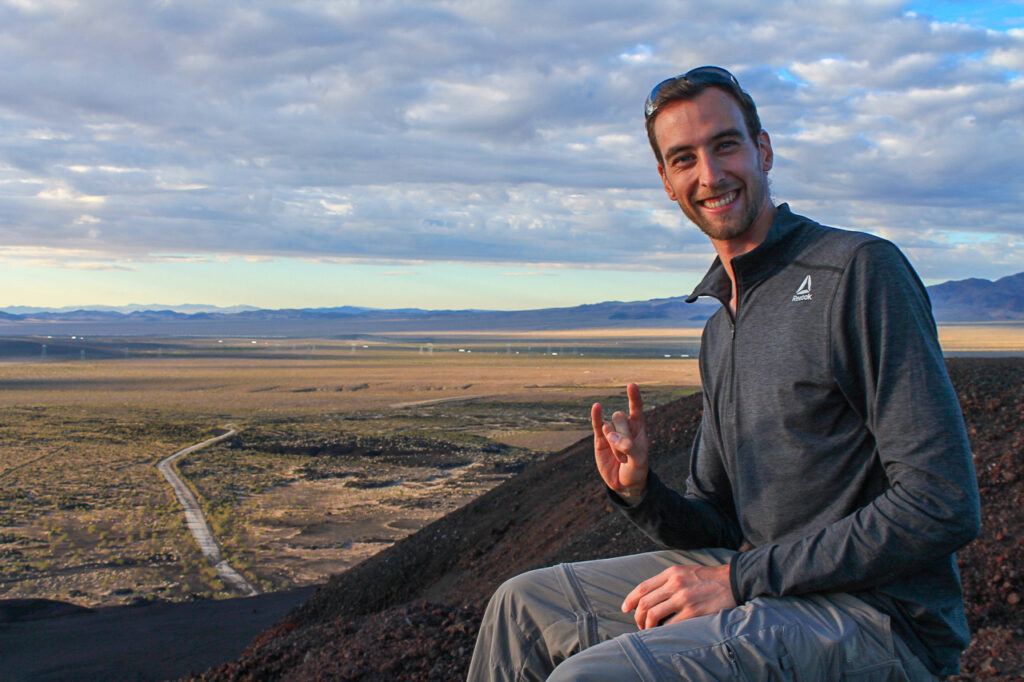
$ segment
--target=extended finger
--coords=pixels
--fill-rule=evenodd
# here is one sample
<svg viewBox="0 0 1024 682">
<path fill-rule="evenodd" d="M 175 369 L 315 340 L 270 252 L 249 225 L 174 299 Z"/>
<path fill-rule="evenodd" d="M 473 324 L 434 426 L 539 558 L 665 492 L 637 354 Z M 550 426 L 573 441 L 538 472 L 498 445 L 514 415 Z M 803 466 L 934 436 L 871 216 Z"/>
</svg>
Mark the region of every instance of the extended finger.
<svg viewBox="0 0 1024 682">
<path fill-rule="evenodd" d="M 593 403 L 591 414 L 592 420 L 592 425 L 595 436 L 599 438 L 603 435 L 603 428 L 604 424 L 603 417 L 603 409 L 601 403 Z"/>
<path fill-rule="evenodd" d="M 629 402 L 630 419 L 639 424 L 643 424 L 644 419 L 643 412 L 643 403 L 641 393 L 637 384 L 632 383 L 627 386 L 627 394 Z"/>
</svg>

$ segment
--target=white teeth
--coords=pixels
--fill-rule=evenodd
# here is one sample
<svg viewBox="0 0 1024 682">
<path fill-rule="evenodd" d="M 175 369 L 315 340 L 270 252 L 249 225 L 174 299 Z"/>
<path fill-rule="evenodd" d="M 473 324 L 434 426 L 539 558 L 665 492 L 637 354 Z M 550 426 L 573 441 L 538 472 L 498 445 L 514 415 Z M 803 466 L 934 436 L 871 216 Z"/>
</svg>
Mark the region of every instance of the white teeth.
<svg viewBox="0 0 1024 682">
<path fill-rule="evenodd" d="M 728 204 L 734 200 L 737 194 L 737 191 L 733 191 L 717 199 L 710 200 L 706 200 L 702 202 L 706 207 L 714 209 Z"/>
</svg>

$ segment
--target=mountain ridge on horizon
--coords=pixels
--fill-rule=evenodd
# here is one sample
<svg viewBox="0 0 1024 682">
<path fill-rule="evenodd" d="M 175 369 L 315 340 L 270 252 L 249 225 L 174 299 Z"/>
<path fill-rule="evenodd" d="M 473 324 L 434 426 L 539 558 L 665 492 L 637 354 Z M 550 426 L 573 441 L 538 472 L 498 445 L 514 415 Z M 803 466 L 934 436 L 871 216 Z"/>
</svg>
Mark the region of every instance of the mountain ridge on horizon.
<svg viewBox="0 0 1024 682">
<path fill-rule="evenodd" d="M 719 307 L 719 302 L 704 298 L 692 304 L 685 303 L 686 295 L 637 301 L 611 301 L 573 306 L 506 311 L 481 309 L 433 310 L 406 307 L 390 309 L 350 306 L 269 309 L 243 305 L 221 307 L 203 304 L 185 304 L 170 306 L 131 304 L 124 306 L 67 306 L 57 309 L 16 306 L 0 307 L 0 335 L 49 333 L 44 328 L 78 323 L 90 327 L 79 332 L 97 335 L 137 334 L 204 335 L 285 335 L 374 333 L 424 331 L 444 324 L 453 331 L 488 330 L 538 330 L 613 327 L 700 327 Z M 1024 321 L 1024 271 L 994 281 L 976 278 L 950 281 L 927 287 L 937 322 L 943 323 Z"/>
</svg>

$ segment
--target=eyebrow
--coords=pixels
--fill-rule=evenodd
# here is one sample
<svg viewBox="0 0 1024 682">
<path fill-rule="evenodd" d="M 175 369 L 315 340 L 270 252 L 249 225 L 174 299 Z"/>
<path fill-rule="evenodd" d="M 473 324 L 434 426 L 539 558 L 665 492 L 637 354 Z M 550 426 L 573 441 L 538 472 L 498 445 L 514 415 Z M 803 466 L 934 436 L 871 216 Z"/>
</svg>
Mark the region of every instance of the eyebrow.
<svg viewBox="0 0 1024 682">
<path fill-rule="evenodd" d="M 712 143 L 727 138 L 744 138 L 744 133 L 740 128 L 732 127 L 715 133 L 707 142 Z M 687 144 L 674 146 L 668 149 L 664 155 L 666 159 L 675 154 L 685 151 L 691 150 L 697 145 L 691 145 Z"/>
</svg>

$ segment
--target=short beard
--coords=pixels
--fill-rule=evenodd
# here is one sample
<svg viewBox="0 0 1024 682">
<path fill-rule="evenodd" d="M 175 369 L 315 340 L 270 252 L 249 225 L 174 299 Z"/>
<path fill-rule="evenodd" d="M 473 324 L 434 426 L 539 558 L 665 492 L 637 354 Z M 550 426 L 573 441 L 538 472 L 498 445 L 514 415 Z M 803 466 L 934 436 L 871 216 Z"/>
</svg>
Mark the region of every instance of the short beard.
<svg viewBox="0 0 1024 682">
<path fill-rule="evenodd" d="M 724 230 L 716 226 L 717 232 L 712 228 L 710 223 L 706 223 L 702 220 L 697 220 L 689 216 L 690 220 L 708 237 L 721 241 L 731 240 L 743 235 L 752 227 L 763 206 L 763 201 L 768 200 L 774 207 L 774 199 L 772 195 L 770 180 L 766 175 L 762 184 L 763 190 L 757 202 L 748 201 L 745 213 L 737 225 L 727 225 Z M 747 199 L 754 199 L 748 195 Z M 744 191 L 750 190 L 748 186 Z"/>
</svg>

